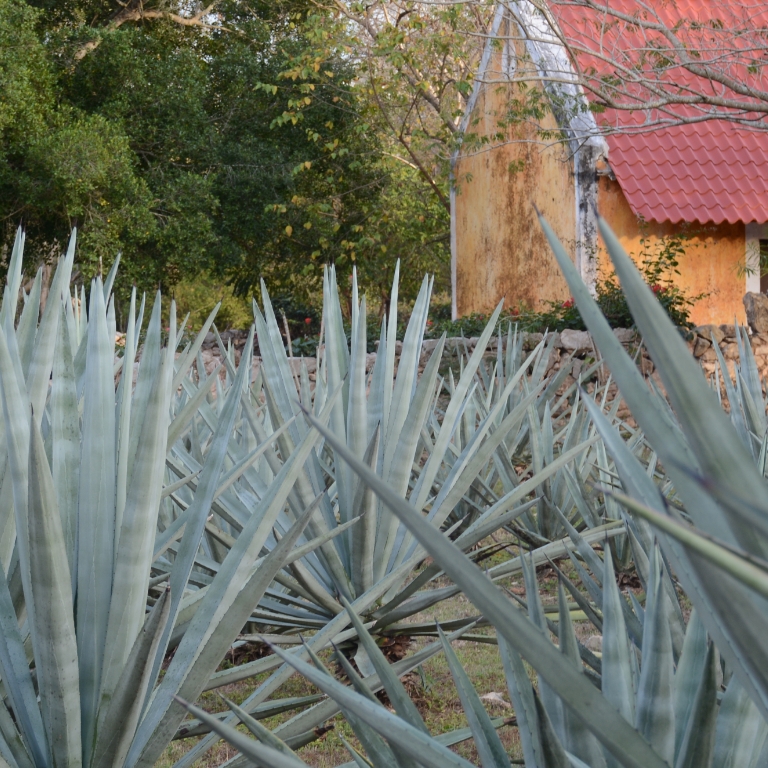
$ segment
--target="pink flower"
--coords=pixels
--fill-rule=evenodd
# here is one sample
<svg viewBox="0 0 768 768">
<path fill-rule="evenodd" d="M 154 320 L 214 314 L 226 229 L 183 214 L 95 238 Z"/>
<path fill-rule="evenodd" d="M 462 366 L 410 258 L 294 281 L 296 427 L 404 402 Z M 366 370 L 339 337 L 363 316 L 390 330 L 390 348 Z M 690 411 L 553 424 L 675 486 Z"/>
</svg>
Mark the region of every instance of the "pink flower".
<svg viewBox="0 0 768 768">
<path fill-rule="evenodd" d="M 575 301 L 573 298 L 569 298 L 569 299 L 564 302 L 563 301 L 562 308 L 565 309 L 569 309 L 574 307 L 575 305 Z"/>
</svg>

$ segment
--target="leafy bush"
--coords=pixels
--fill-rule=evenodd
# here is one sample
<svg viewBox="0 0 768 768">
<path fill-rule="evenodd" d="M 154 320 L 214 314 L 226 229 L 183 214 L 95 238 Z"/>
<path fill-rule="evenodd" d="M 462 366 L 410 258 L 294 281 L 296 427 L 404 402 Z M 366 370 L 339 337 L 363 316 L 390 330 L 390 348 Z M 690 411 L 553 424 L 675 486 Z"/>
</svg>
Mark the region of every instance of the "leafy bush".
<svg viewBox="0 0 768 768">
<path fill-rule="evenodd" d="M 184 279 L 174 287 L 174 297 L 181 317 L 188 313 L 192 330 L 197 331 L 201 328 L 216 305 L 221 302 L 216 318 L 218 327 L 222 330 L 233 328 L 240 329 L 248 328 L 252 321 L 252 312 L 249 299 L 236 296 L 226 282 L 209 272 L 204 272 L 193 279 Z"/>
<path fill-rule="evenodd" d="M 640 238 L 641 250 L 636 260 L 645 281 L 652 289 L 659 302 L 677 328 L 689 329 L 693 327 L 690 318 L 690 310 L 697 301 L 704 298 L 705 294 L 690 296 L 674 284 L 674 275 L 679 274 L 679 259 L 684 253 L 685 233 L 663 239 L 658 249 L 653 247 L 648 237 Z M 561 331 L 566 329 L 587 330 L 573 297 L 563 301 L 548 302 L 547 310 L 536 312 L 522 305 L 505 310 L 498 323 L 504 329 L 509 322 L 516 323 L 521 330 L 531 332 Z M 596 289 L 597 304 L 612 328 L 630 328 L 635 324 L 623 292 L 614 274 L 598 282 Z M 482 313 L 473 313 L 454 321 L 448 317 L 435 318 L 428 328 L 428 337 L 437 338 L 444 332 L 449 336 L 475 337 L 480 335 L 490 315 Z"/>
<path fill-rule="evenodd" d="M 260 486 L 265 495 L 238 517 L 232 513 L 227 487 L 250 467 L 243 461 L 233 472 L 224 466 L 227 454 L 240 456 L 242 446 L 236 425 L 246 420 L 252 333 L 237 367 L 227 359 L 230 384 L 213 411 L 205 402 L 218 373 L 194 375 L 193 367 L 217 308 L 180 355 L 174 304 L 163 334 L 159 292 L 144 333 L 145 302 L 132 293 L 121 359 L 116 366 L 114 292 L 117 260 L 104 282 L 99 277 L 74 301 L 69 288 L 74 261 L 75 237 L 59 263 L 41 313 L 42 268 L 26 293 L 22 288 L 23 232 L 17 232 L 0 311 L 0 464 L 4 465 L 1 547 L 5 564 L 0 571 L 0 675 L 5 693 L 0 704 L 0 765 L 17 768 L 153 766 L 185 717 L 173 696 L 197 697 L 204 688 L 218 687 L 213 673 L 281 568 L 307 524 L 308 514 L 289 526 L 268 555 L 261 557 L 263 546 L 318 435 L 306 429 L 287 468 Z M 210 510 L 220 510 L 237 524 L 238 539 L 211 571 L 201 573 L 198 560 L 210 545 L 211 530 L 229 542 Z M 172 476 L 183 478 L 165 493 Z M 169 650 L 173 657 L 162 671 Z"/>
</svg>

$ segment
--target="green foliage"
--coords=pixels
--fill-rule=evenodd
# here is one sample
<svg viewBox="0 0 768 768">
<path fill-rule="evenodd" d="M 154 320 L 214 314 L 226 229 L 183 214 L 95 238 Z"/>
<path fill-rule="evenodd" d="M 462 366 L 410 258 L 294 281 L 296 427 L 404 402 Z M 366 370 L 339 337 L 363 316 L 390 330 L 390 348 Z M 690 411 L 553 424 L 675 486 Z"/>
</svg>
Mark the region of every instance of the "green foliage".
<svg viewBox="0 0 768 768">
<path fill-rule="evenodd" d="M 173 292 L 179 315 L 182 317 L 189 313 L 189 325 L 194 332 L 199 330 L 216 306 L 220 304 L 216 317 L 220 329 L 245 329 L 250 326 L 252 319 L 251 302 L 243 297 L 235 296 L 230 285 L 226 284 L 224 280 L 207 270 L 192 278 L 183 278 L 174 288 Z"/>
<path fill-rule="evenodd" d="M 659 372 L 667 395 L 649 388 L 547 223 L 542 223 L 584 319 L 638 424 L 647 434 L 614 428 L 618 400 L 581 395 L 591 420 L 581 418 L 576 400 L 567 426 L 556 422 L 565 447 L 578 433 L 594 435 L 594 469 L 599 480 L 591 490 L 568 469 L 552 478 L 531 477 L 541 497 L 536 516 L 537 532 L 542 539 L 562 525 L 570 545 L 557 541 L 482 572 L 445 536 L 436 535 L 428 517 L 377 474 L 375 464 L 347 446 L 343 432 L 313 421 L 328 446 L 383 503 L 433 559 L 425 573 L 445 572 L 495 627 L 527 766 L 638 768 L 673 766 L 758 767 L 766 760 L 765 607 L 768 582 L 766 563 L 765 483 L 768 430 L 765 397 L 745 330 L 737 337 L 741 356 L 733 386 L 724 360 L 719 360 L 731 411 L 727 415 L 655 294 L 603 221 L 600 227 L 631 310 Z M 340 661 L 355 690 L 338 684 L 312 656 L 317 670 L 294 654 L 275 651 L 337 702 L 365 749 L 366 757 L 350 749 L 355 764 L 407 766 L 413 758 L 427 765 L 465 765 L 458 757 L 441 752 L 446 736 L 430 737 L 405 701 L 396 681 L 379 669 L 396 713 L 387 712 L 371 698 L 349 663 Z M 471 736 L 484 766 L 500 768 L 509 764 L 489 718 L 444 640 L 446 655 L 467 716 Z M 570 557 L 583 589 L 561 573 L 557 617 L 546 613 L 537 593 L 534 565 L 552 561 L 554 552 Z M 210 725 L 249 756 L 268 766 L 301 765 L 285 744 L 247 727 L 271 748 L 259 751 L 235 732 Z M 551 461 L 554 424 L 546 397 L 540 420 L 533 406 L 528 421 L 531 449 L 538 472 Z M 527 616 L 492 584 L 495 579 L 520 568 L 525 576 Z M 614 564 L 632 558 L 645 594 L 645 605 L 633 594 L 629 602 L 617 587 Z M 600 656 L 581 644 L 572 624 L 575 607 L 603 638 Z M 357 627 L 369 661 L 381 663 L 377 650 Z M 680 590 L 695 608 L 686 626 Z M 519 510 L 519 520 L 530 527 L 528 510 Z M 494 385 L 481 369 L 478 384 Z M 493 372 L 503 371 L 501 350 Z M 515 346 L 510 332 L 506 354 Z M 533 682 L 524 660 L 536 671 Z M 626 495 L 614 492 L 619 482 Z M 639 459 L 651 455 L 648 467 Z M 599 542 L 603 556 L 592 547 Z"/>
<path fill-rule="evenodd" d="M 124 329 L 131 286 L 168 289 L 199 276 L 230 284 L 243 296 L 263 277 L 277 293 L 289 294 L 306 305 L 319 306 L 323 264 L 336 262 L 348 300 L 351 269 L 356 264 L 361 279 L 386 302 L 397 256 L 410 265 L 402 290 L 413 299 L 423 271 L 438 272 L 447 283 L 447 213 L 425 194 L 417 172 L 393 158 L 370 118 L 370 108 L 357 84 L 358 70 L 341 43 L 330 41 L 324 56 L 288 76 L 293 62 L 311 48 L 306 3 L 293 2 L 245 7 L 239 2 L 218 2 L 213 23 L 180 24 L 173 15 L 188 16 L 193 10 L 184 3 L 139 4 L 78 0 L 67 2 L 3 0 L 0 4 L 0 203 L 7 216 L 0 247 L 9 248 L 18 219 L 25 220 L 28 255 L 38 262 L 52 257 L 59 233 L 77 222 L 81 235 L 80 279 L 86 284 L 122 251 L 124 261 L 116 285 L 116 319 Z"/>
<path fill-rule="evenodd" d="M 244 422 L 251 365 L 252 333 L 239 367 L 231 366 L 232 383 L 213 411 L 205 400 L 214 381 L 203 374 L 196 383 L 191 369 L 218 307 L 178 357 L 175 307 L 171 305 L 166 347 L 162 347 L 160 295 L 154 303 L 135 370 L 142 324 L 132 292 L 123 357 L 115 364 L 113 277 L 93 280 L 88 303 L 73 301 L 69 286 L 75 251 L 74 237 L 54 276 L 44 309 L 40 312 L 42 269 L 38 272 L 29 294 L 21 293 L 23 233 L 17 233 L 0 315 L 1 459 L 4 469 L 0 492 L 7 501 L 0 529 L 0 671 L 7 696 L 0 704 L 0 758 L 12 768 L 152 766 L 173 737 L 184 715 L 173 696 L 198 697 L 213 673 L 283 564 L 312 552 L 320 542 L 311 539 L 294 548 L 314 508 L 303 509 L 264 558 L 262 548 L 318 435 L 308 429 L 281 471 L 264 485 L 265 495 L 240 521 L 238 541 L 218 562 L 213 577 L 197 565 L 207 548 L 212 506 L 231 515 L 226 456 L 239 453 L 235 424 Z M 196 460 L 189 457 L 187 432 L 201 409 L 205 411 L 205 453 L 195 444 Z M 164 492 L 170 480 L 169 468 L 182 467 L 183 482 Z M 161 667 L 170 648 L 174 653 L 162 676 Z"/>
<path fill-rule="evenodd" d="M 640 238 L 641 250 L 635 258 L 645 281 L 649 286 L 674 325 L 683 329 L 691 329 L 693 325 L 690 321 L 690 308 L 706 294 L 690 296 L 674 284 L 674 275 L 679 274 L 679 260 L 685 253 L 686 232 L 664 237 L 656 248 L 652 248 L 650 239 L 646 233 Z M 597 285 L 597 303 L 604 315 L 613 328 L 634 327 L 634 320 L 617 277 L 613 275 Z M 573 301 L 570 307 L 578 313 Z"/>
<path fill-rule="evenodd" d="M 663 238 L 660 244 L 654 249 L 648 236 L 644 235 L 640 241 L 642 248 L 636 259 L 644 279 L 675 326 L 686 330 L 694 327 L 690 320 L 690 308 L 698 301 L 704 298 L 705 294 L 691 297 L 674 284 L 674 275 L 678 273 L 679 258 L 684 255 L 687 235 L 683 233 Z M 634 320 L 625 295 L 615 274 L 597 284 L 597 303 L 612 328 L 634 328 Z M 585 326 L 574 300 L 570 298 L 567 302 L 552 304 L 551 317 L 563 327 L 584 330 Z"/>
<path fill-rule="evenodd" d="M 691 307 L 706 295 L 690 296 L 674 284 L 674 275 L 678 273 L 679 258 L 684 255 L 687 235 L 683 233 L 663 238 L 660 244 L 654 248 L 649 237 L 645 236 L 641 239 L 642 250 L 636 258 L 644 279 L 675 326 L 684 330 L 693 328 L 690 318 Z M 586 326 L 574 298 L 563 301 L 550 302 L 547 310 L 536 312 L 522 306 L 505 310 L 499 322 L 502 329 L 509 323 L 514 323 L 522 330 L 532 332 L 561 331 L 566 329 L 585 330 Z M 601 311 L 612 328 L 632 328 L 635 323 L 624 293 L 616 276 L 613 274 L 596 285 L 596 301 Z M 434 337 L 444 332 L 450 336 L 475 337 L 484 325 L 488 316 L 482 313 L 473 314 L 456 320 L 442 319 L 430 325 L 428 335 Z"/>
</svg>

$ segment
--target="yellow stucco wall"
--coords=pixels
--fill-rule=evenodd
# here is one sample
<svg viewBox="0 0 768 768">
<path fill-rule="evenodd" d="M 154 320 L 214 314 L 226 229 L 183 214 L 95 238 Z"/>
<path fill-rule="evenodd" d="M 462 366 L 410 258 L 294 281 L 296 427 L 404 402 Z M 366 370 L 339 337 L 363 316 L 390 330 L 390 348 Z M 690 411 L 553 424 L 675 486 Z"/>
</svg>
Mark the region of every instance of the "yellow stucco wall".
<svg viewBox="0 0 768 768">
<path fill-rule="evenodd" d="M 708 294 L 691 309 L 691 320 L 695 325 L 733 323 L 734 317 L 740 322 L 746 322 L 742 300 L 745 292 L 746 281 L 743 271 L 745 259 L 745 227 L 743 223 L 714 225 L 702 225 L 694 223 L 683 229 L 690 235 L 684 244 L 685 254 L 679 261 L 679 274 L 674 277 L 674 283 L 692 297 L 701 294 Z M 619 238 L 626 251 L 635 258 L 644 250 L 640 238 L 646 237 L 646 250 L 657 252 L 660 239 L 680 231 L 682 226 L 669 223 L 646 222 L 642 230 L 638 219 L 631 209 L 617 181 L 605 176 L 600 178 L 598 185 L 598 209 Z M 598 270 L 602 278 L 611 272 L 610 261 L 601 240 L 598 252 Z"/>
<path fill-rule="evenodd" d="M 455 165 L 454 232 L 456 308 L 459 316 L 491 310 L 502 297 L 506 297 L 505 307 L 522 304 L 542 310 L 546 301 L 567 299 L 569 292 L 536 218 L 534 204 L 545 215 L 570 253 L 574 252 L 576 216 L 572 164 L 562 143 L 546 148 L 529 127 L 506 128 L 506 142 L 494 137 L 489 146 L 461 156 Z M 476 121 L 468 131 L 492 138 L 499 134 L 499 119 L 510 98 L 510 84 L 485 84 L 472 113 Z M 490 66 L 490 71 L 499 71 L 500 63 Z"/>
</svg>

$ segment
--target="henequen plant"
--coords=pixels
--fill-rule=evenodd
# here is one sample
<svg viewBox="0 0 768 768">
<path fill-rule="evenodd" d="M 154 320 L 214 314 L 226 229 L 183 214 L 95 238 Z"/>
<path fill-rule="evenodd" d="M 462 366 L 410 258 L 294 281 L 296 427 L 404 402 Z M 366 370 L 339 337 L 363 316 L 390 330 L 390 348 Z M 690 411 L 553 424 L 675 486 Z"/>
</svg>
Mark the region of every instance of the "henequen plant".
<svg viewBox="0 0 768 768">
<path fill-rule="evenodd" d="M 567 534 L 550 505 L 580 516 L 572 501 L 572 490 L 578 495 L 599 457 L 582 402 L 568 403 L 573 386 L 553 400 L 569 369 L 549 378 L 545 373 L 553 339 L 548 337 L 524 358 L 521 338 L 510 329 L 508 336 L 497 340 L 497 359 L 492 367 L 483 359 L 496 319 L 491 319 L 473 351 L 462 361 L 461 376 L 440 377 L 439 367 L 443 346 L 441 339 L 427 361 L 419 361 L 431 287 L 426 279 L 411 315 L 399 360 L 389 339 L 397 321 L 395 302 L 381 333 L 379 351 L 372 372 L 366 373 L 366 299 L 359 300 L 353 283 L 352 341 L 345 340 L 333 269 L 326 274 L 324 313 L 324 341 L 313 388 L 306 367 L 292 372 L 268 294 L 263 289 L 264 314 L 255 309 L 259 345 L 263 358 L 251 400 L 265 403 L 260 415 L 248 416 L 265 441 L 273 431 L 282 456 L 289 456 L 302 433 L 301 408 L 316 412 L 324 406 L 330 392 L 340 388 L 340 396 L 331 409 L 330 428 L 383 479 L 425 513 L 436 529 L 448 529 L 466 551 L 503 525 L 516 524 L 520 534 L 543 545 Z M 326 443 L 306 464 L 290 504 L 307 503 L 329 486 L 309 527 L 318 536 L 337 531 L 340 535 L 278 576 L 284 594 L 272 590 L 254 616 L 266 633 L 312 629 L 343 610 L 339 598 L 354 599 L 409 562 L 398 582 L 402 584 L 421 558 L 414 540 L 337 459 L 333 447 Z M 422 578 L 401 590 L 398 585 L 389 590 L 383 605 L 371 613 L 377 634 L 451 593 L 431 591 L 414 597 L 415 588 L 428 583 Z M 273 472 L 279 458 L 269 452 L 233 483 L 233 490 L 241 500 L 258 493 L 265 472 Z M 550 422 L 553 408 L 566 426 L 554 433 Z M 291 521 L 291 508 L 276 523 L 280 534 Z M 432 626 L 408 625 L 411 633 L 435 632 Z M 535 524 L 526 511 L 534 502 L 541 508 Z M 599 511 L 585 520 L 588 527 L 600 526 Z M 362 520 L 352 528 L 340 530 L 358 516 Z M 520 484 L 518 472 L 534 476 Z M 536 502 L 528 499 L 534 492 L 542 497 Z M 245 672 L 232 670 L 230 680 Z"/>
<path fill-rule="evenodd" d="M 530 573 L 528 597 L 533 620 L 517 609 L 444 537 L 435 537 L 419 514 L 343 447 L 327 429 L 317 426 L 339 454 L 413 533 L 416 538 L 497 629 L 500 641 L 508 643 L 517 715 L 526 744 L 527 767 L 624 765 L 636 768 L 712 766 L 716 768 L 765 765 L 766 756 L 766 598 L 768 594 L 768 509 L 765 502 L 765 439 L 734 426 L 653 295 L 604 223 L 600 225 L 634 316 L 662 378 L 672 409 L 652 393 L 613 334 L 556 238 L 544 222 L 545 229 L 589 327 L 634 414 L 674 484 L 675 503 L 670 505 L 623 439 L 593 403 L 589 408 L 628 496 L 615 497 L 637 517 L 650 523 L 666 560 L 664 567 L 644 523 L 634 519 L 635 540 L 647 542 L 634 550 L 639 572 L 645 571 L 648 598 L 644 609 L 628 605 L 616 590 L 609 556 L 581 580 L 593 584 L 594 602 L 590 607 L 603 632 L 603 656 L 589 662 L 602 676 L 600 693 L 589 680 L 578 656 L 585 657 L 572 634 L 568 611 L 563 611 L 556 628 L 560 639 L 559 650 L 546 640 Z M 668 573 L 673 571 L 697 611 L 677 649 L 668 620 L 671 600 Z M 731 402 L 732 412 L 755 399 L 742 381 L 741 395 Z M 539 692 L 535 692 L 517 654 L 538 672 Z M 490 756 L 483 766 L 505 765 L 503 757 Z M 753 425 L 763 422 L 756 411 L 750 418 Z M 598 556 L 579 549 L 588 562 Z M 642 647 L 641 659 L 632 646 Z"/>
<path fill-rule="evenodd" d="M 364 366 L 363 301 L 359 302 L 352 348 L 342 337 L 338 297 L 329 271 L 324 316 L 325 338 L 313 388 L 306 365 L 291 369 L 268 295 L 264 291 L 264 314 L 256 313 L 262 365 L 229 446 L 233 465 L 222 482 L 204 538 L 205 554 L 199 556 L 192 577 L 202 585 L 237 538 L 246 506 L 260 498 L 264 487 L 294 450 L 293 440 L 305 430 L 301 408 L 316 412 L 324 408 L 330 393 L 339 392 L 329 419 L 335 434 L 381 477 L 414 503 L 426 486 L 426 470 L 435 473 L 422 508 L 435 532 L 443 530 L 476 559 L 489 549 L 474 546 L 505 525 L 537 546 L 532 556 L 538 564 L 576 547 L 568 535 L 569 526 L 576 526 L 588 543 L 618 536 L 624 528 L 612 505 L 587 494 L 585 484 L 590 478 L 600 483 L 612 469 L 587 417 L 583 401 L 572 397 L 575 387 L 559 392 L 569 368 L 550 378 L 545 373 L 553 339 L 547 338 L 526 359 L 515 331 L 497 341 L 496 360 L 486 360 L 483 354 L 493 326 L 461 363 L 459 380 L 437 376 L 435 356 L 419 371 L 420 331 L 424 326 L 426 284 L 412 318 L 400 358 L 387 345 L 385 324 L 376 364 L 368 377 Z M 375 635 L 437 635 L 434 624 L 408 621 L 412 615 L 456 593 L 459 588 L 424 589 L 443 573 L 439 565 L 427 567 L 406 585 L 407 578 L 424 556 L 406 529 L 394 526 L 372 496 L 348 491 L 355 476 L 345 471 L 333 445 L 321 441 L 312 455 L 266 546 L 271 549 L 291 523 L 304 498 L 309 502 L 328 487 L 312 523 L 316 537 L 338 536 L 311 555 L 298 559 L 279 573 L 250 619 L 248 639 L 258 641 L 264 633 L 276 644 L 300 644 L 299 632 L 316 632 L 311 641 L 319 649 L 330 638 L 328 626 L 353 642 L 356 634 L 346 628 L 343 598 L 350 598 Z M 192 489 L 200 457 L 205 455 L 217 417 L 214 407 L 203 406 L 171 449 L 169 463 L 178 479 Z M 281 659 L 274 655 L 213 674 L 207 688 L 233 683 L 277 667 Z M 392 547 L 389 563 L 366 590 L 358 561 L 374 569 L 377 549 L 381 553 L 389 540 Z M 279 733 L 292 739 L 311 732 L 325 708 L 321 705 Z M 271 678 L 241 705 L 248 713 L 259 717 L 278 678 Z M 184 523 L 184 488 L 165 499 L 180 504 L 175 521 L 159 535 L 159 541 L 170 541 Z M 213 733 L 179 759 L 178 767 L 189 766 L 217 741 Z M 522 570 L 518 557 L 493 567 L 488 574 L 498 580 Z M 378 423 L 395 424 L 390 446 L 384 437 L 372 449 L 370 437 L 387 433 Z M 193 399 L 203 380 L 182 382 Z M 225 368 L 235 364 L 230 351 L 220 345 Z M 372 560 L 359 552 L 360 540 L 374 552 Z M 365 673 L 371 672 L 364 653 L 356 659 Z M 382 403 L 389 397 L 390 416 L 384 420 Z M 197 722 L 191 733 L 203 733 L 208 726 Z M 552 430 L 551 412 L 557 412 L 560 425 Z M 188 612 L 194 611 L 195 594 L 187 599 Z M 279 450 L 262 451 L 272 440 Z M 362 513 L 362 522 L 348 527 Z"/>
<path fill-rule="evenodd" d="M 678 502 L 684 504 L 684 514 L 667 504 L 645 470 L 634 459 L 621 438 L 593 408 L 593 417 L 619 472 L 623 486 L 636 499 L 624 501 L 652 522 L 665 554 L 723 658 L 725 680 L 733 674 L 732 691 L 743 689 L 736 719 L 730 707 L 720 707 L 726 744 L 722 751 L 710 740 L 685 756 L 680 765 L 708 764 L 715 756 L 721 765 L 750 764 L 756 757 L 739 739 L 740 716 L 757 725 L 752 738 L 762 731 L 766 717 L 764 602 L 768 589 L 764 464 L 756 469 L 749 443 L 734 429 L 673 326 L 611 232 L 600 224 L 635 319 L 658 368 L 674 411 L 660 405 L 617 340 L 554 235 L 544 222 L 547 234 L 585 319 L 623 394 L 674 484 Z M 684 742 L 668 735 L 673 719 L 653 718 L 653 700 L 646 703 L 648 719 L 638 725 L 649 742 L 638 742 L 625 713 L 616 721 L 616 711 L 605 707 L 575 667 L 569 672 L 544 648 L 537 646 L 529 624 L 498 601 L 484 577 L 459 560 L 448 542 L 429 538 L 421 520 L 357 463 L 355 468 L 398 515 L 497 628 L 504 637 L 562 700 L 567 712 L 598 738 L 607 752 L 621 764 L 640 766 L 671 764 Z M 669 674 L 668 662 L 656 648 L 640 673 L 651 678 Z M 702 677 L 701 715 L 712 719 L 713 697 L 711 681 Z M 748 696 L 759 715 L 746 718 Z"/>
<path fill-rule="evenodd" d="M 644 609 L 637 603 L 632 608 L 618 590 L 608 547 L 604 563 L 593 553 L 600 572 L 586 576 L 599 599 L 585 611 L 602 638 L 602 653 L 595 655 L 577 639 L 562 583 L 575 590 L 566 579 L 560 584 L 557 621 L 548 618 L 540 601 L 532 563 L 525 558 L 527 609 L 531 622 L 541 630 L 540 642 L 549 644 L 549 630 L 558 638 L 560 655 L 579 673 L 589 677 L 618 712 L 642 733 L 669 767 L 754 768 L 766 764 L 768 726 L 736 677 L 724 678 L 719 656 L 695 612 L 690 617 L 681 649 L 675 652 L 669 626 L 669 579 L 655 546 L 648 562 L 648 596 Z M 360 626 L 358 631 L 373 662 L 386 675 L 386 688 L 396 712 L 391 713 L 374 698 L 341 653 L 337 656 L 354 688 L 354 692 L 330 677 L 315 656 L 315 669 L 276 649 L 286 660 L 337 702 L 363 747 L 364 755 L 344 741 L 354 760 L 344 766 L 396 766 L 402 768 L 413 765 L 467 767 L 471 764 L 444 747 L 472 738 L 483 768 L 511 768 L 510 760 L 495 729 L 515 723 L 519 731 L 526 768 L 610 768 L 631 763 L 604 751 L 595 737 L 540 675 L 534 687 L 519 653 L 501 638 L 498 645 L 516 718 L 491 718 L 450 646 L 449 638 L 439 635 L 469 726 L 431 737 L 412 703 L 371 638 Z M 247 757 L 268 768 L 284 765 L 305 765 L 283 740 L 270 733 L 229 701 L 230 709 L 261 743 L 256 743 L 196 708 L 187 706 Z M 294 763 L 280 762 L 288 755 Z"/>
<path fill-rule="evenodd" d="M 141 324 L 135 320 L 135 295 L 131 305 L 124 358 L 116 367 L 114 349 L 114 314 L 110 291 L 115 272 L 92 283 L 87 314 L 83 294 L 76 313 L 68 290 L 75 250 L 74 233 L 66 256 L 60 260 L 39 324 L 42 271 L 37 276 L 16 324 L 24 236 L 19 232 L 11 258 L 0 316 L 0 374 L 3 414 L 0 424 L 0 499 L 0 668 L 4 697 L 0 707 L 0 761 L 12 768 L 151 766 L 175 733 L 185 711 L 172 698 L 180 693 L 194 699 L 200 693 L 277 572 L 293 556 L 302 556 L 317 543 L 291 551 L 312 510 L 305 511 L 268 555 L 261 557 L 263 545 L 318 434 L 310 428 L 247 521 L 236 543 L 202 591 L 190 578 L 219 480 L 250 367 L 241 366 L 226 398 L 219 402 L 220 416 L 188 507 L 175 555 L 154 579 L 150 570 L 159 564 L 155 543 L 169 440 L 189 419 L 190 409 L 176 408 L 170 420 L 172 392 L 191 366 L 203 337 L 199 337 L 177 361 L 175 309 L 171 306 L 168 346 L 161 349 L 160 296 L 151 313 L 134 388 L 131 378 Z M 196 609 L 163 676 L 158 675 L 174 627 L 177 623 L 189 588 L 197 593 Z M 116 389 L 114 375 L 122 365 L 124 373 Z"/>
</svg>

